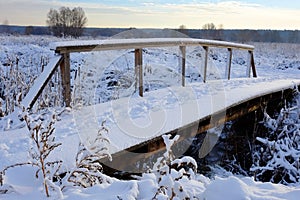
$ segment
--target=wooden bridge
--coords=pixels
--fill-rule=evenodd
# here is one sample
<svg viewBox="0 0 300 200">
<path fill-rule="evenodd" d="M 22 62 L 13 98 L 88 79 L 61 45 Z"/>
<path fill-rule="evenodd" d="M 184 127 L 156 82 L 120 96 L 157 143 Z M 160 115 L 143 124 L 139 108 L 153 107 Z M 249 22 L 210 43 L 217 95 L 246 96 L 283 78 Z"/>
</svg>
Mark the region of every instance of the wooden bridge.
<svg viewBox="0 0 300 200">
<path fill-rule="evenodd" d="M 181 135 L 181 140 L 194 136 L 216 126 L 235 119 L 258 109 L 269 102 L 292 94 L 292 88 L 300 85 L 300 80 L 285 80 L 269 81 L 257 78 L 256 81 L 248 82 L 247 79 L 237 80 L 244 83 L 237 88 L 229 88 L 230 84 L 234 79 L 230 81 L 233 49 L 246 50 L 250 56 L 246 70 L 248 78 L 253 77 L 257 77 L 254 61 L 254 47 L 250 45 L 218 41 L 183 38 L 153 38 L 149 39 L 131 39 L 79 41 L 61 42 L 53 44 L 52 48 L 57 55 L 51 61 L 22 102 L 26 108 L 31 108 L 55 70 L 60 66 L 64 96 L 66 106 L 70 106 L 71 102 L 70 69 L 70 53 L 77 52 L 103 51 L 108 50 L 133 49 L 135 57 L 135 68 L 136 88 L 138 88 L 139 94 L 146 101 L 149 96 L 155 96 L 159 99 L 164 97 L 161 93 L 156 91 L 148 92 L 144 94 L 143 83 L 143 57 L 142 53 L 144 48 L 163 47 L 174 47 L 178 46 L 181 54 L 181 73 L 182 77 L 181 86 L 171 88 L 175 91 L 177 99 L 183 99 L 180 106 L 167 110 L 157 108 L 150 112 L 150 118 L 154 119 L 158 122 L 159 130 L 152 130 L 150 126 L 140 127 L 131 127 L 126 125 L 132 123 L 130 116 L 126 115 L 128 112 L 128 98 L 125 98 L 89 107 L 85 107 L 79 111 L 74 111 L 73 116 L 77 117 L 79 132 L 93 134 L 97 134 L 98 130 L 98 122 L 94 119 L 101 118 L 101 114 L 109 112 L 108 109 L 112 110 L 112 114 L 115 118 L 115 123 L 110 125 L 109 139 L 111 140 L 111 149 L 110 153 L 113 154 L 113 162 L 107 161 L 103 161 L 106 165 L 119 170 L 127 170 L 128 163 L 135 163 L 142 159 L 148 158 L 165 148 L 161 135 L 169 133 L 173 135 L 177 134 Z M 186 86 L 185 82 L 186 54 L 186 48 L 190 46 L 201 46 L 205 49 L 203 83 L 198 83 L 191 86 Z M 212 47 L 224 48 L 228 50 L 228 60 L 226 68 L 226 80 L 216 81 L 207 81 L 207 74 L 209 50 Z M 202 97 L 195 95 L 202 88 L 206 87 L 215 88 L 215 86 L 222 89 Z M 184 113 L 179 123 L 174 123 L 173 119 L 167 117 L 163 119 L 161 117 L 164 113 L 176 115 L 176 111 Z M 197 111 L 191 116 L 186 113 L 195 110 Z M 91 124 L 90 119 L 95 120 Z M 136 101 L 143 101 L 140 98 Z M 153 123 L 153 127 L 158 124 Z M 164 124 L 159 123 L 163 120 Z"/>
</svg>

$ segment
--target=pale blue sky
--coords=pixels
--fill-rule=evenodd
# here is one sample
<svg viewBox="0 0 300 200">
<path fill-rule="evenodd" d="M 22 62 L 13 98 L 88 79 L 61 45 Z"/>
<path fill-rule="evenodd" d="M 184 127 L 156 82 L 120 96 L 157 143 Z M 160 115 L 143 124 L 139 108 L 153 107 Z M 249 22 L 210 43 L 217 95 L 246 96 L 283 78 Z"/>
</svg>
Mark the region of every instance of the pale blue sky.
<svg viewBox="0 0 300 200">
<path fill-rule="evenodd" d="M 0 0 L 0 24 L 7 20 L 9 24 L 20 25 L 45 25 L 46 15 L 50 8 L 58 8 L 62 6 L 74 7 L 79 6 L 83 8 L 88 18 L 88 27 L 125 27 L 148 28 L 177 28 L 183 24 L 188 28 L 200 28 L 206 23 L 222 24 L 224 28 L 230 29 L 234 28 L 247 29 L 292 29 L 290 30 L 300 29 L 300 0 L 238 0 L 193 0 L 189 1 L 185 0 L 91 0 Z"/>
<path fill-rule="evenodd" d="M 158 0 L 90 0 L 86 1 L 82 0 L 61 0 L 61 2 L 82 2 L 101 3 L 111 5 L 121 5 L 134 6 L 137 4 L 147 3 L 168 4 L 182 4 L 191 3 L 189 4 L 198 3 L 213 3 L 228 2 L 228 0 L 188 0 Z M 257 4 L 262 5 L 268 7 L 289 8 L 300 8 L 300 1 L 296 0 L 246 0 L 242 1 L 237 1 L 252 4 Z"/>
</svg>

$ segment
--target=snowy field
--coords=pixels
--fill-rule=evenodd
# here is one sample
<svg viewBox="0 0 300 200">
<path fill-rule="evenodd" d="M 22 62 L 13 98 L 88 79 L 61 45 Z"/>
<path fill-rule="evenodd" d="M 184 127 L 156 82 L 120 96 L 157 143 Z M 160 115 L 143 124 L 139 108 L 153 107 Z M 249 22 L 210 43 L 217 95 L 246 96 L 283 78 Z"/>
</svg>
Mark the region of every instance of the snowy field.
<svg viewBox="0 0 300 200">
<path fill-rule="evenodd" d="M 209 178 L 194 172 L 193 168 L 177 170 L 170 169 L 168 165 L 164 165 L 170 158 L 168 154 L 153 166 L 153 169 L 134 180 L 122 181 L 101 174 L 97 164 L 88 162 L 98 160 L 90 153 L 99 154 L 104 158 L 108 150 L 99 147 L 106 147 L 107 139 L 113 121 L 110 117 L 98 119 L 97 125 L 104 121 L 98 130 L 100 136 L 96 139 L 98 143 L 89 143 L 89 152 L 79 145 L 78 127 L 74 126 L 81 116 L 75 116 L 69 120 L 70 124 L 64 124 L 64 120 L 69 118 L 72 111 L 58 108 L 62 105 L 59 83 L 59 77 L 58 72 L 34 109 L 36 110 L 50 105 L 56 108 L 49 110 L 57 115 L 56 119 L 52 120 L 48 110 L 33 114 L 23 113 L 18 110 L 17 103 L 13 100 L 26 94 L 34 79 L 41 73 L 42 69 L 54 55 L 49 47 L 49 43 L 62 40 L 51 37 L 32 37 L 0 36 L 0 70 L 1 74 L 0 91 L 0 111 L 9 117 L 0 118 L 0 170 L 17 163 L 23 163 L 23 166 L 16 165 L 5 170 L 5 174 L 0 174 L 0 199 L 46 199 L 44 183 L 48 186 L 50 199 L 173 199 L 229 199 L 299 199 L 300 193 L 300 184 L 286 185 L 256 182 L 253 177 L 244 177 L 234 175 L 221 169 L 215 169 L 216 173 L 215 177 Z M 132 96 L 131 100 L 135 101 L 133 71 L 134 59 L 132 51 L 108 51 L 77 54 L 71 54 L 73 99 L 73 106 L 77 108 L 94 105 L 123 97 Z M 245 84 L 245 70 L 247 63 L 247 53 L 242 51 L 234 51 L 233 56 L 232 77 L 234 81 L 224 81 L 222 86 L 228 85 L 232 88 L 258 83 L 262 84 L 266 81 L 270 82 L 280 79 L 300 79 L 300 44 L 278 44 L 254 43 L 255 49 L 255 61 L 259 78 L 255 80 L 250 80 L 249 84 Z M 181 83 L 178 49 L 174 48 L 154 49 L 145 49 L 144 56 L 145 80 L 145 90 L 158 93 L 164 88 L 172 94 Z M 34 129 L 29 132 L 24 121 L 19 123 L 17 113 L 27 116 L 30 127 L 36 127 L 40 122 L 44 127 L 55 121 L 56 131 L 52 134 L 50 125 L 39 130 L 49 133 L 48 137 L 52 139 L 49 145 L 53 148 L 45 158 L 47 160 L 45 178 L 41 169 L 41 162 L 37 160 L 41 148 L 36 145 L 30 136 Z M 191 87 L 198 88 L 198 96 L 210 95 L 213 90 L 203 85 L 203 91 L 198 84 L 202 81 L 201 73 L 203 69 L 198 64 L 203 62 L 204 52 L 202 48 L 187 48 L 187 84 Z M 210 52 L 208 80 L 212 81 L 224 78 L 227 59 L 227 49 L 212 48 Z M 141 104 L 135 104 L 130 110 L 129 116 L 138 118 L 141 113 L 163 106 L 170 106 L 172 102 L 180 101 L 173 96 L 160 99 L 156 96 Z M 189 163 L 194 167 L 198 165 L 190 157 L 175 160 L 170 164 Z M 58 181 L 50 180 L 56 173 L 71 172 Z M 165 141 L 167 146 L 171 146 L 172 141 L 166 137 Z M 87 172 L 83 165 L 88 165 L 91 171 Z M 300 124 L 295 124 L 299 131 Z M 12 110 L 19 111 L 11 114 Z"/>
</svg>

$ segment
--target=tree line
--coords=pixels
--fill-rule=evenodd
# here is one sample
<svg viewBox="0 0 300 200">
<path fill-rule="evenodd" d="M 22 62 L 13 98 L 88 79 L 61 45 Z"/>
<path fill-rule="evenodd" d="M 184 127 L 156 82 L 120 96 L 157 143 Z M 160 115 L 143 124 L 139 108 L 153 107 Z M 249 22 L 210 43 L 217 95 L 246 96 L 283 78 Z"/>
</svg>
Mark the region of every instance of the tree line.
<svg viewBox="0 0 300 200">
<path fill-rule="evenodd" d="M 187 29 L 183 32 L 188 36 L 193 38 L 212 39 L 229 41 L 242 42 L 268 42 L 291 43 L 300 43 L 300 30 L 234 30 L 224 29 L 222 30 L 218 29 L 214 30 L 192 29 Z M 49 28 L 45 26 L 16 26 L 4 25 L 6 26 L 0 25 L 0 33 L 12 34 L 21 35 L 51 35 Z M 83 28 L 82 31 L 83 31 L 82 35 L 92 37 L 111 37 L 125 31 L 127 31 L 131 28 Z M 157 37 L 163 37 L 163 35 L 157 35 Z M 173 30 L 179 31 L 179 29 L 175 29 Z"/>
<path fill-rule="evenodd" d="M 187 30 L 187 35 L 194 38 L 198 38 L 229 41 L 244 42 L 268 42 L 289 43 L 300 43 L 300 31 L 298 30 L 227 30 L 218 29 L 210 30 L 205 30 L 201 29 L 199 30 L 189 29 L 191 30 Z"/>
<path fill-rule="evenodd" d="M 207 23 L 202 26 L 202 29 L 186 29 L 186 26 L 180 25 L 178 31 L 183 33 L 189 36 L 189 37 L 198 38 L 217 40 L 233 41 L 242 42 L 271 42 L 292 43 L 300 43 L 300 30 L 255 30 L 245 29 L 239 30 L 235 29 L 229 30 L 231 29 L 224 29 L 222 24 L 217 26 L 213 23 Z"/>
</svg>

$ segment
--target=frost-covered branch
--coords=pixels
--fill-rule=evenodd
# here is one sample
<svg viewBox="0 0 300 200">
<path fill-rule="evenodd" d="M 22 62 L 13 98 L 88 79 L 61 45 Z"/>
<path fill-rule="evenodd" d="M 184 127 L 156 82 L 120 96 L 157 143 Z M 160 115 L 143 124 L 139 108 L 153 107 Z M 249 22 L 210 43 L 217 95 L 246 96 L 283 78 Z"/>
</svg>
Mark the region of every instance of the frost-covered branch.
<svg viewBox="0 0 300 200">
<path fill-rule="evenodd" d="M 254 152 L 253 158 L 254 158 L 253 166 L 251 167 L 251 171 L 253 171 L 257 180 L 268 181 L 285 184 L 296 183 L 300 181 L 300 117 L 299 113 L 300 109 L 300 97 L 299 92 L 296 98 L 297 105 L 289 108 L 286 107 L 281 110 L 277 118 L 278 119 L 272 119 L 269 115 L 265 113 L 265 119 L 264 117 L 265 126 L 270 129 L 269 135 L 267 138 L 257 137 L 257 141 L 261 143 L 264 146 L 258 147 L 258 151 Z"/>
<path fill-rule="evenodd" d="M 38 167 L 36 174 L 37 178 L 40 171 L 42 172 L 43 182 L 46 195 L 48 197 L 50 196 L 49 189 L 48 184 L 49 186 L 49 180 L 52 180 L 54 176 L 56 176 L 62 162 L 61 160 L 51 161 L 47 159 L 50 154 L 53 150 L 62 144 L 55 142 L 54 131 L 55 130 L 53 126 L 56 120 L 55 114 L 52 115 L 50 120 L 48 119 L 41 121 L 38 116 L 36 120 L 26 112 L 24 114 L 24 119 L 30 132 L 30 136 L 33 142 L 33 144 L 30 150 L 30 153 L 32 160 L 31 162 Z"/>
<path fill-rule="evenodd" d="M 26 165 L 31 165 L 37 167 L 36 178 L 38 178 L 40 171 L 42 174 L 43 184 L 47 198 L 50 196 L 49 187 L 53 189 L 53 184 L 50 183 L 56 175 L 57 177 L 62 161 L 60 160 L 49 160 L 49 155 L 62 143 L 56 143 L 54 135 L 54 125 L 56 118 L 54 114 L 49 118 L 49 111 L 46 111 L 46 113 L 38 114 L 30 114 L 26 111 L 22 114 L 30 133 L 29 137 L 31 138 L 32 146 L 30 147 L 29 154 L 31 159 L 27 162 L 22 163 L 18 163 L 5 167 L 0 173 L 0 182 L 1 186 L 4 184 L 3 181 L 6 171 L 11 168 L 18 167 Z"/>
<path fill-rule="evenodd" d="M 81 141 L 79 144 L 78 151 L 76 157 L 74 170 L 73 168 L 66 179 L 68 183 L 73 183 L 73 185 L 78 186 L 85 188 L 90 187 L 96 184 L 108 183 L 110 182 L 110 178 L 103 174 L 103 168 L 100 162 L 101 159 L 105 158 L 112 159 L 111 155 L 110 155 L 108 146 L 110 142 L 107 136 L 109 130 L 105 125 L 105 121 L 101 124 L 101 128 L 99 129 L 97 137 L 96 137 L 91 145 L 90 143 L 88 149 Z M 63 189 L 69 184 L 67 183 L 64 184 Z"/>
<path fill-rule="evenodd" d="M 174 160 L 174 156 L 172 152 L 171 148 L 174 144 L 179 138 L 178 134 L 172 139 L 172 135 L 164 135 L 163 137 L 166 147 L 166 151 L 163 155 L 163 157 L 158 158 L 156 163 L 154 165 L 152 172 L 155 175 L 157 184 L 157 190 L 155 195 L 152 199 L 190 199 L 194 198 L 193 193 L 189 192 L 184 183 L 191 180 L 195 178 L 195 173 L 197 169 L 197 163 L 193 158 L 186 156 L 182 158 Z"/>
</svg>

